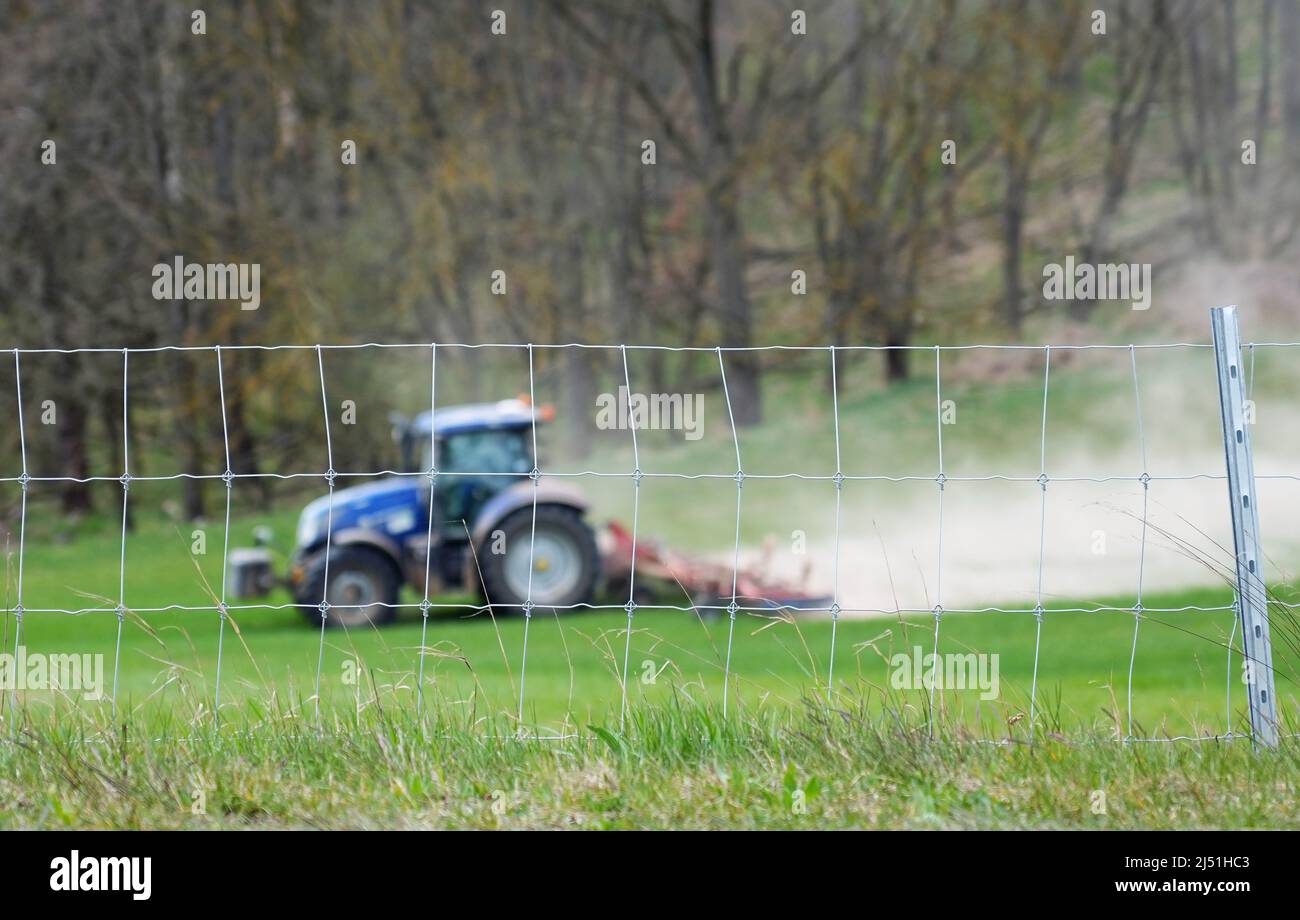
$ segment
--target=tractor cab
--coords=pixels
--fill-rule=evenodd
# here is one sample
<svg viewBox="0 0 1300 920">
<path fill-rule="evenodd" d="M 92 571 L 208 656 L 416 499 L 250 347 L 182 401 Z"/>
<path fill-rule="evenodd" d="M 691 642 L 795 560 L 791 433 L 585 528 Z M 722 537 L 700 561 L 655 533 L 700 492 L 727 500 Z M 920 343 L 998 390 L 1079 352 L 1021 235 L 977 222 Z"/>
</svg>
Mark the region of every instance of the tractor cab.
<svg viewBox="0 0 1300 920">
<path fill-rule="evenodd" d="M 533 423 L 550 420 L 549 407 L 536 409 L 523 400 L 506 400 L 496 403 L 459 406 L 420 414 L 397 435 L 402 446 L 404 468 L 409 472 L 438 471 L 434 499 L 435 527 L 445 536 L 454 536 L 448 531 L 463 529 L 462 521 L 471 526 L 479 510 L 494 496 L 527 477 L 535 467 Z"/>
</svg>

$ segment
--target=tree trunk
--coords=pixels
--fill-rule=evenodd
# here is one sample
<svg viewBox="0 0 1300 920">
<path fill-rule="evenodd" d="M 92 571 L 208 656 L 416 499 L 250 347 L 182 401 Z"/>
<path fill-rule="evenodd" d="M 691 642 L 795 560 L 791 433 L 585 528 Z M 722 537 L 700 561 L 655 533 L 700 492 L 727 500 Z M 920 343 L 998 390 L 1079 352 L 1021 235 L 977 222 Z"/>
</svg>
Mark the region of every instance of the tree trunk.
<svg viewBox="0 0 1300 920">
<path fill-rule="evenodd" d="M 182 84 L 181 71 L 170 48 L 169 38 L 159 38 L 157 65 L 159 127 L 155 134 L 156 178 L 164 205 L 162 223 L 172 244 L 177 244 L 174 227 L 183 216 L 185 180 L 181 161 L 177 153 L 183 147 L 180 103 Z M 179 374 L 174 386 L 169 387 L 175 419 L 174 425 L 184 472 L 202 473 L 198 390 L 194 362 L 188 353 L 179 353 Z M 175 299 L 170 304 L 172 334 L 177 345 L 191 344 L 195 321 L 191 304 L 181 299 Z M 180 480 L 184 516 L 191 520 L 204 517 L 204 480 L 187 478 Z M 175 253 L 164 251 L 158 254 L 158 263 L 166 263 Z"/>
<path fill-rule="evenodd" d="M 564 449 L 567 456 L 574 459 L 585 457 L 590 450 L 592 428 L 589 422 L 594 411 L 595 397 L 591 358 L 592 352 L 583 348 L 566 349 L 564 369 L 566 430 L 568 435 Z M 582 341 L 587 333 L 585 272 L 581 228 L 575 228 L 569 237 L 568 245 L 558 249 L 564 256 L 564 266 L 558 266 L 557 276 L 570 278 L 565 294 L 565 302 L 559 312 L 559 322 L 563 328 L 562 335 L 565 340 Z"/>
<path fill-rule="evenodd" d="M 180 374 L 176 387 L 178 404 L 177 427 L 180 440 L 180 454 L 183 459 L 184 471 L 196 474 L 202 472 L 202 447 L 199 433 L 202 429 L 202 422 L 199 417 L 197 384 L 194 365 L 188 353 L 182 353 Z M 204 479 L 186 478 L 181 480 L 183 512 L 188 521 L 205 517 Z"/>
<path fill-rule="evenodd" d="M 747 293 L 745 245 L 739 209 L 739 181 L 735 171 L 735 152 L 717 87 L 714 3 L 710 0 L 698 0 L 695 58 L 691 82 L 696 99 L 701 128 L 706 140 L 704 147 L 704 179 L 711 256 L 718 283 L 722 345 L 747 348 L 752 342 L 751 307 Z M 761 421 L 761 396 L 758 364 L 752 352 L 733 352 L 726 358 L 727 390 L 733 417 L 737 426 L 753 425 Z"/>
<path fill-rule="evenodd" d="M 1014 154 L 1008 153 L 1006 168 L 1006 181 L 1002 220 L 1003 236 L 1002 274 L 1004 291 L 1003 304 L 1004 321 L 1012 333 L 1020 333 L 1023 322 L 1024 294 L 1022 275 L 1023 249 L 1023 233 L 1027 188 L 1027 176 Z"/>
<path fill-rule="evenodd" d="M 84 404 L 79 399 L 64 397 L 58 406 L 58 440 L 62 462 L 62 476 L 83 479 L 90 475 L 88 450 L 87 446 L 88 414 Z M 61 507 L 64 514 L 89 512 L 93 506 L 88 483 L 68 481 L 64 483 L 61 499 Z"/>
<path fill-rule="evenodd" d="M 251 474 L 260 472 L 256 442 L 246 421 L 245 404 L 245 385 L 240 378 L 236 356 L 246 360 L 247 356 L 237 352 L 231 352 L 233 368 L 225 375 L 227 398 L 227 424 L 230 440 L 231 462 L 238 474 Z M 256 481 L 262 502 L 269 501 L 271 496 L 271 478 L 259 476 Z M 229 386 L 232 379 L 235 383 L 234 387 Z"/>
<path fill-rule="evenodd" d="M 885 343 L 892 347 L 885 352 L 885 381 L 888 385 L 906 380 L 909 374 L 909 359 L 910 351 L 897 346 L 907 345 L 907 337 L 890 334 Z"/>
<path fill-rule="evenodd" d="M 1300 158 L 1300 0 L 1281 0 L 1279 23 L 1282 67 L 1283 107 L 1283 122 L 1286 145 L 1293 162 Z"/>
<path fill-rule="evenodd" d="M 752 343 L 751 312 L 744 281 L 744 258 L 739 219 L 731 189 L 714 191 L 709 196 L 709 218 L 711 246 L 721 302 L 721 317 L 722 345 L 744 347 Z M 758 365 L 753 352 L 729 352 L 725 357 L 727 393 L 736 426 L 752 425 L 761 422 L 761 395 Z"/>
</svg>

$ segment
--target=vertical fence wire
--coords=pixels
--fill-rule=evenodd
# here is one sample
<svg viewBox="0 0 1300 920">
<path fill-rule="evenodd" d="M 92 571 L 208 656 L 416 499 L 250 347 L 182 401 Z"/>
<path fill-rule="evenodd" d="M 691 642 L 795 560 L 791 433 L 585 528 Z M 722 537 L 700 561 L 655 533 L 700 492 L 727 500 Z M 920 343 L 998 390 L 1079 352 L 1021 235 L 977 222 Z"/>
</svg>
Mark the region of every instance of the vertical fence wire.
<svg viewBox="0 0 1300 920">
<path fill-rule="evenodd" d="M 225 520 L 219 612 L 219 628 L 214 697 L 214 720 L 219 720 L 222 665 L 225 625 L 228 617 L 227 592 L 229 577 L 229 542 L 234 475 L 231 463 L 226 403 L 222 350 L 219 344 L 215 346 L 225 466 L 222 476 L 226 491 L 225 502 Z"/>
<path fill-rule="evenodd" d="M 1140 627 L 1143 616 L 1143 605 L 1148 528 L 1149 496 L 1150 479 L 1147 444 L 1142 409 L 1141 394 L 1135 348 L 1130 346 L 1129 352 L 1134 390 L 1136 419 L 1139 443 L 1141 468 L 1140 481 L 1142 488 L 1142 504 L 1136 603 L 1133 609 L 1134 624 L 1127 684 L 1127 725 L 1126 742 L 1134 737 L 1133 722 L 1133 680 Z"/>
<path fill-rule="evenodd" d="M 541 474 L 537 445 L 536 426 L 537 416 L 535 392 L 534 346 L 530 343 L 527 347 L 529 380 L 529 405 L 533 468 L 529 474 L 533 485 L 527 587 L 525 602 L 523 606 L 524 622 L 519 702 L 518 709 L 518 731 L 523 734 L 526 673 L 529 634 L 533 608 L 532 594 L 538 496 Z"/>
<path fill-rule="evenodd" d="M 629 564 L 629 590 L 626 608 L 627 616 L 625 644 L 620 693 L 620 734 L 625 730 L 630 649 L 634 612 L 637 606 L 635 600 L 635 580 L 639 515 L 639 504 L 642 475 L 637 438 L 636 420 L 630 404 L 631 397 L 630 378 L 625 345 L 621 345 L 620 350 L 624 375 L 624 392 L 632 444 L 634 465 L 633 479 L 634 491 L 633 517 L 631 535 L 631 556 Z"/>
<path fill-rule="evenodd" d="M 729 685 L 736 616 L 738 610 L 737 591 L 739 568 L 741 513 L 741 501 L 743 492 L 744 474 L 738 435 L 725 370 L 725 365 L 721 348 L 717 347 L 716 352 L 718 357 L 721 381 L 736 455 L 737 469 L 735 480 L 737 485 L 735 523 L 735 537 L 733 551 L 732 584 L 731 601 L 727 608 L 729 615 L 728 640 L 724 670 L 723 701 L 723 715 L 725 719 L 728 709 Z"/>
<path fill-rule="evenodd" d="M 431 360 L 430 435 L 430 459 L 428 468 L 425 472 L 428 482 L 426 545 L 426 558 L 423 595 L 420 608 L 422 618 L 417 676 L 417 719 L 422 718 L 424 699 L 424 675 L 427 650 L 427 635 L 429 615 L 431 610 L 430 591 L 434 529 L 435 503 L 434 497 L 437 476 L 436 439 L 436 369 L 437 343 L 430 343 Z"/>
<path fill-rule="evenodd" d="M 14 348 L 14 355 L 17 414 L 22 472 L 20 478 L 21 497 L 17 567 L 14 652 L 14 661 L 17 662 L 20 650 L 24 613 L 23 597 L 25 540 L 28 495 L 30 482 L 24 425 L 20 357 L 19 349 Z M 10 730 L 11 738 L 16 728 L 16 714 L 15 710 L 18 688 L 16 679 L 9 696 L 10 710 Z"/>
<path fill-rule="evenodd" d="M 1049 479 L 1046 470 L 1047 418 L 1050 377 L 1051 345 L 1045 347 L 1045 364 L 1040 447 L 1040 533 L 1035 612 L 1035 641 L 1030 700 L 1029 735 L 1032 740 L 1034 734 L 1036 714 L 1036 696 L 1044 610 L 1043 605 L 1043 579 L 1045 552 L 1046 514 L 1046 498 Z"/>
<path fill-rule="evenodd" d="M 946 477 L 944 470 L 943 443 L 943 414 L 941 376 L 941 349 L 935 345 L 936 432 L 937 442 L 938 470 L 936 480 L 938 487 L 937 503 L 938 513 L 936 562 L 936 587 L 933 611 L 934 627 L 932 660 L 936 675 L 940 672 L 938 655 L 941 619 L 943 614 L 942 599 L 943 546 L 944 524 L 944 504 Z M 930 686 L 929 703 L 929 736 L 933 738 L 935 719 L 935 690 L 939 680 L 933 679 Z"/>
<path fill-rule="evenodd" d="M 834 666 L 838 625 L 841 611 L 839 582 L 842 495 L 844 479 L 842 467 L 836 358 L 836 349 L 832 345 L 829 349 L 830 362 L 835 453 L 835 473 L 832 481 L 835 487 L 834 540 L 832 566 L 832 589 L 830 655 L 828 668 L 827 691 L 828 703 L 834 703 Z"/>
<path fill-rule="evenodd" d="M 122 492 L 121 534 L 119 564 L 119 593 L 116 611 L 117 627 L 115 646 L 112 703 L 112 713 L 116 717 L 121 649 L 121 641 L 126 610 L 125 602 L 126 547 L 128 520 L 128 502 L 131 478 L 129 456 L 129 349 L 123 348 L 123 417 L 122 421 L 123 441 L 123 472 L 121 476 Z"/>
<path fill-rule="evenodd" d="M 321 598 L 318 607 L 321 620 L 314 695 L 315 717 L 319 725 L 321 717 L 321 695 L 323 659 L 325 646 L 325 633 L 330 609 L 329 596 L 329 572 L 332 543 L 333 517 L 336 473 L 333 462 L 330 414 L 321 346 L 317 344 L 316 351 L 320 383 L 327 452 L 327 470 L 325 477 L 328 487 L 326 537 L 323 560 L 323 574 Z"/>
</svg>

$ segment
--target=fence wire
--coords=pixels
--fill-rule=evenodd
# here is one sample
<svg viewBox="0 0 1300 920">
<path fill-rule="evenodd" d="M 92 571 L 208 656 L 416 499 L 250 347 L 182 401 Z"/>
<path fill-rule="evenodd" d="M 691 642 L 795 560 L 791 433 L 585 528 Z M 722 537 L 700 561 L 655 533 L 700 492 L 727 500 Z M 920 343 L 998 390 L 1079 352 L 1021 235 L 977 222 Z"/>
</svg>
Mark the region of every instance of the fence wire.
<svg viewBox="0 0 1300 920">
<path fill-rule="evenodd" d="M 532 581 L 537 519 L 537 488 L 543 478 L 628 478 L 633 488 L 629 589 L 625 604 L 546 605 L 549 610 L 623 610 L 626 614 L 620 683 L 620 729 L 626 721 L 631 646 L 636 609 L 636 574 L 642 482 L 649 479 L 734 481 L 736 489 L 730 596 L 711 604 L 654 604 L 655 609 L 724 612 L 728 615 L 722 701 L 724 716 L 728 710 L 737 613 L 773 613 L 771 603 L 750 604 L 739 591 L 743 494 L 746 480 L 827 482 L 834 487 L 834 531 L 830 606 L 797 609 L 828 614 L 831 625 L 827 687 L 828 701 L 834 698 L 836 641 L 843 614 L 932 616 L 935 661 L 941 645 L 941 626 L 946 614 L 1008 614 L 1034 617 L 1035 635 L 1029 705 L 1030 737 L 1037 724 L 1039 665 L 1046 617 L 1067 614 L 1126 613 L 1134 618 L 1126 692 L 1126 742 L 1222 740 L 1249 736 L 1232 730 L 1232 658 L 1237 639 L 1236 618 L 1227 644 L 1226 731 L 1216 735 L 1143 738 L 1134 736 L 1133 683 L 1141 624 L 1151 614 L 1234 612 L 1238 605 L 1152 607 L 1144 605 L 1151 484 L 1226 479 L 1226 473 L 1154 474 L 1150 471 L 1137 356 L 1144 351 L 1213 349 L 1211 344 L 1191 342 L 1109 344 L 845 346 L 783 345 L 727 347 L 568 343 L 373 343 L 174 346 L 127 348 L 13 348 L 21 474 L 0 479 L 21 486 L 16 577 L 14 655 L 20 647 L 27 614 L 115 615 L 117 622 L 110 703 L 116 713 L 123 627 L 127 613 L 191 612 L 219 615 L 213 712 L 220 715 L 222 666 L 226 624 L 234 611 L 318 609 L 321 621 L 313 703 L 320 720 L 321 678 L 329 613 L 328 588 L 336 483 L 341 479 L 368 479 L 382 476 L 420 478 L 428 481 L 428 520 L 422 597 L 418 604 L 377 602 L 370 606 L 419 611 L 422 619 L 417 685 L 417 713 L 423 713 L 429 613 L 437 609 L 478 613 L 513 607 L 524 613 L 517 720 L 525 725 L 529 628 L 533 616 Z M 527 593 L 523 604 L 443 602 L 431 597 L 435 489 L 437 485 L 437 358 L 445 350 L 523 350 L 528 360 L 530 406 L 536 406 L 534 353 L 543 350 L 584 349 L 613 353 L 621 365 L 633 465 L 629 472 L 544 470 L 537 448 L 535 411 L 530 429 L 534 467 L 526 475 L 533 484 Z M 1038 475 L 958 475 L 945 472 L 942 354 L 981 351 L 1042 352 L 1044 359 Z M 427 350 L 430 376 L 430 468 L 418 470 L 336 470 L 324 354 L 365 350 Z M 220 481 L 225 486 L 222 583 L 216 605 L 128 606 L 126 594 L 128 501 L 133 482 Z M 835 461 L 832 475 L 745 472 L 727 375 L 726 355 L 765 352 L 825 353 L 829 359 Z M 122 471 L 119 476 L 31 476 L 23 415 L 22 356 L 120 354 L 122 358 Z M 937 486 L 936 571 L 933 604 L 928 607 L 856 607 L 842 605 L 840 577 L 843 489 L 849 482 L 882 483 L 932 482 Z M 1037 483 L 1040 487 L 1037 573 L 1034 607 L 946 607 L 943 603 L 945 486 L 955 482 Z M 323 592 L 318 603 L 234 604 L 228 596 L 232 494 L 237 480 L 322 480 L 327 486 Z M 889 351 L 930 352 L 934 357 L 937 467 L 934 474 L 897 475 L 845 473 L 842 461 L 838 355 Z M 122 509 L 116 605 L 67 608 L 24 606 L 24 584 L 29 487 L 34 483 L 88 483 L 119 481 Z M 1043 586 L 1049 486 L 1054 483 L 1135 483 L 1142 487 L 1136 599 L 1132 606 L 1044 607 Z M 233 469 L 223 356 L 232 352 L 285 352 L 315 353 L 323 411 L 327 467 L 324 471 L 238 472 Z M 737 464 L 735 471 L 686 473 L 642 470 L 627 352 L 714 353 Z M 163 475 L 132 475 L 130 462 L 129 407 L 131 355 L 167 353 L 211 353 L 215 359 L 225 469 L 219 473 L 180 472 Z M 1047 465 L 1048 412 L 1053 352 L 1127 351 L 1131 370 L 1140 473 L 1051 476 Z M 1262 342 L 1245 344 L 1250 357 L 1248 391 L 1253 394 L 1257 348 L 1296 348 L 1300 342 Z M 454 476 L 519 478 L 519 473 L 456 470 Z M 931 735 L 937 718 L 934 681 L 929 696 Z M 1300 474 L 1273 473 L 1255 479 L 1300 481 Z M 1270 606 L 1295 610 L 1300 604 L 1269 597 Z M 9 695 L 12 724 L 15 691 Z"/>
</svg>

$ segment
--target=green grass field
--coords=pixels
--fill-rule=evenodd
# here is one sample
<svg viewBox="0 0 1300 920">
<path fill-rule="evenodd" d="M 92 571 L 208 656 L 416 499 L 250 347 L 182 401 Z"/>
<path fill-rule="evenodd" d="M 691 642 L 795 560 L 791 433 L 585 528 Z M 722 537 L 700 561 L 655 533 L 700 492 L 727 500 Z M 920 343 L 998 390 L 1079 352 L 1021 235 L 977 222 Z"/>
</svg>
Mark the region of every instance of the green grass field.
<svg viewBox="0 0 1300 920">
<path fill-rule="evenodd" d="M 797 712 L 722 717 L 716 706 L 677 700 L 632 708 L 624 731 L 596 725 L 578 737 L 542 740 L 481 733 L 510 728 L 506 719 L 473 726 L 384 709 L 334 713 L 320 726 L 294 719 L 244 732 L 192 731 L 183 740 L 151 741 L 136 718 L 101 727 L 92 740 L 75 726 L 26 727 L 0 747 L 0 828 L 213 828 L 970 829 L 1300 828 L 1300 748 L 1289 738 L 1277 752 L 1256 752 L 1246 743 L 1197 742 L 1119 745 L 1104 735 L 1044 733 L 1033 743 L 986 744 L 947 731 L 930 738 L 923 724 L 906 711 L 808 705 Z"/>
<path fill-rule="evenodd" d="M 433 714 L 459 722 L 517 718 L 522 687 L 525 728 L 542 733 L 564 733 L 618 721 L 627 619 L 623 611 L 537 612 L 529 625 L 525 668 L 523 617 L 435 610 L 429 621 L 425 647 L 425 702 Z M 117 663 L 120 710 L 175 723 L 209 718 L 217 675 L 219 617 L 211 611 L 130 612 L 124 621 L 117 659 L 118 618 L 109 612 L 26 614 L 21 641 L 29 652 L 103 654 L 107 685 Z M 1214 734 L 1243 727 L 1239 654 L 1230 674 L 1227 647 L 1234 620 L 1230 612 L 1145 613 L 1138 633 L 1132 683 L 1134 735 Z M 1130 612 L 1046 613 L 1041 630 L 1036 720 L 1042 730 L 1126 733 L 1135 617 Z M 320 636 L 295 610 L 269 607 L 236 611 L 224 632 L 221 666 L 221 716 L 232 724 L 255 723 L 273 713 L 313 717 Z M 731 712 L 741 716 L 798 708 L 806 696 L 826 697 L 833 623 L 825 615 L 774 617 L 741 612 L 735 621 L 728 699 Z M 633 619 L 627 699 L 634 706 L 679 698 L 710 704 L 721 703 L 730 620 L 676 610 L 644 607 Z M 944 690 L 935 693 L 942 718 L 993 738 L 1026 737 L 1037 623 L 1030 614 L 948 614 L 941 623 L 939 651 L 998 655 L 1000 692 L 989 701 L 976 691 Z M 414 608 L 383 629 L 327 630 L 321 670 L 321 703 L 327 710 L 384 707 L 415 710 L 422 623 Z M 898 689 L 891 681 L 891 656 L 934 647 L 931 617 L 842 619 L 836 629 L 833 697 L 928 709 L 929 691 Z M 220 550 L 194 557 L 190 537 L 142 512 L 128 541 L 127 607 L 209 606 L 220 583 Z M 115 607 L 120 549 L 117 534 L 105 529 L 65 544 L 36 540 L 26 552 L 24 594 L 27 608 Z M 1146 598 L 1147 608 L 1226 606 L 1232 599 L 1225 587 Z M 52 716 L 72 701 L 34 690 L 13 701 L 35 719 Z M 1294 705 L 1294 662 L 1285 641 L 1278 641 L 1278 691 L 1286 705 Z M 287 530 L 283 513 L 240 521 L 240 532 L 265 521 Z M 6 613 L 2 632 L 6 651 L 14 645 L 15 619 Z M 1059 608 L 1105 604 L 1104 598 L 1054 603 Z M 282 589 L 268 603 L 289 603 Z M 443 598 L 450 605 L 471 598 Z"/>
</svg>

